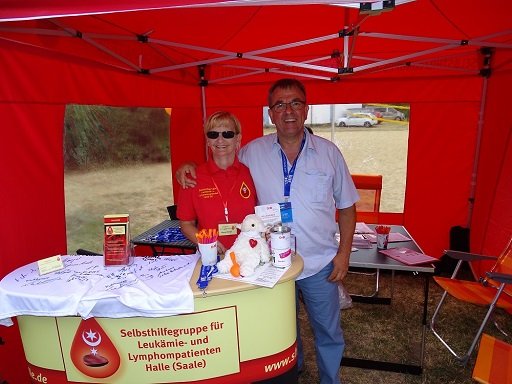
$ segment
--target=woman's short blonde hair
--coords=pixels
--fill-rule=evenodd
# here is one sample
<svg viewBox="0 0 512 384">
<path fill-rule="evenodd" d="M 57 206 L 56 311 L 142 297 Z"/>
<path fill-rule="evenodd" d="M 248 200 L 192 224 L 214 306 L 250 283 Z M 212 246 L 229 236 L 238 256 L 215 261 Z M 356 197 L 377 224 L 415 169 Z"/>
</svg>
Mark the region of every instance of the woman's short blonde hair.
<svg viewBox="0 0 512 384">
<path fill-rule="evenodd" d="M 209 116 L 204 126 L 204 132 L 205 134 L 212 129 L 224 125 L 228 125 L 235 129 L 234 130 L 236 134 L 241 134 L 241 125 L 239 121 L 235 115 L 229 112 L 225 111 L 218 111 Z"/>
</svg>

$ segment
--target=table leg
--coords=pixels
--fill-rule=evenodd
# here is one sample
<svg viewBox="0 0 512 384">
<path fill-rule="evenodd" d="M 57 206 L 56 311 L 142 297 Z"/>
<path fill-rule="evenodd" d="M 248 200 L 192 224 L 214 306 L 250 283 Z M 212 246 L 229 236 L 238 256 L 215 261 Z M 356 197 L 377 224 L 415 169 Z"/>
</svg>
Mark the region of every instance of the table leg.
<svg viewBox="0 0 512 384">
<path fill-rule="evenodd" d="M 391 290 L 390 299 L 392 302 L 394 291 L 394 282 L 395 270 L 392 270 L 391 273 Z"/>
<path fill-rule="evenodd" d="M 381 361 L 369 359 L 364 359 L 347 357 L 343 357 L 340 366 L 345 366 L 378 370 L 418 375 L 422 375 L 423 369 L 427 320 L 428 302 L 429 280 L 428 274 L 424 274 L 425 276 L 424 291 L 423 310 L 421 322 L 421 336 L 420 359 L 419 365 L 417 364 L 407 364 Z M 376 299 L 387 299 L 385 298 L 373 298 L 372 303 L 377 303 L 381 304 L 383 303 L 375 300 Z M 371 301 L 363 301 L 367 303 Z M 386 298 L 390 301 L 392 299 Z"/>
<path fill-rule="evenodd" d="M 421 342 L 420 361 L 420 365 L 423 369 L 424 360 L 425 344 L 425 340 L 427 328 L 428 301 L 429 287 L 429 275 L 425 274 L 424 293 L 423 311 L 422 322 L 422 338 Z"/>
</svg>

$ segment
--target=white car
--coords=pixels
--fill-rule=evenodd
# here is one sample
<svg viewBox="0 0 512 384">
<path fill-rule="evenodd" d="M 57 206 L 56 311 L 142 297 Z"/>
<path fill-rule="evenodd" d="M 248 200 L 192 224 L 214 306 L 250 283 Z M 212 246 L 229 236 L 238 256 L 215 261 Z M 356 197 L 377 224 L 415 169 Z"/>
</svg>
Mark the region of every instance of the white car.
<svg viewBox="0 0 512 384">
<path fill-rule="evenodd" d="M 342 127 L 353 126 L 370 127 L 374 126 L 378 124 L 378 120 L 376 116 L 370 113 L 353 113 L 351 114 L 345 114 L 341 117 L 336 120 L 336 126 Z"/>
</svg>

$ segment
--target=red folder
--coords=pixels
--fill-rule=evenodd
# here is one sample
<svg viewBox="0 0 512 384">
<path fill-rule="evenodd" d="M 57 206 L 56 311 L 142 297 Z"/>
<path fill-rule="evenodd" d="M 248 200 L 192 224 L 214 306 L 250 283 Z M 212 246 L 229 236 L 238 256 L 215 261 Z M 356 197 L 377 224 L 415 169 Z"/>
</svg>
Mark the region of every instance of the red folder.
<svg viewBox="0 0 512 384">
<path fill-rule="evenodd" d="M 439 259 L 424 254 L 407 248 L 400 247 L 398 248 L 392 248 L 385 250 L 379 250 L 379 252 L 385 255 L 403 263 L 407 265 L 415 265 L 429 263 L 437 262 Z"/>
</svg>

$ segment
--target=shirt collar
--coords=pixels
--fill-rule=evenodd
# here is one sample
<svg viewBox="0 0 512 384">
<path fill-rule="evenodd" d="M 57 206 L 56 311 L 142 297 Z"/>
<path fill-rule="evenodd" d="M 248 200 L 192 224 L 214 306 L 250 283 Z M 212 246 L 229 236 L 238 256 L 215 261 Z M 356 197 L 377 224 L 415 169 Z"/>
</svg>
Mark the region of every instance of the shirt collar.
<svg viewBox="0 0 512 384">
<path fill-rule="evenodd" d="M 306 128 L 304 128 L 304 129 L 306 136 L 305 148 L 315 150 L 315 146 L 312 139 L 310 138 L 314 135 L 312 135 L 308 132 Z M 280 146 L 278 142 L 277 132 L 276 134 L 275 132 L 273 139 L 273 146 L 274 150 L 278 151 L 280 150 Z"/>
<path fill-rule="evenodd" d="M 225 170 L 222 169 L 217 166 L 213 159 L 213 156 L 210 156 L 207 163 L 209 173 L 225 172 L 233 170 L 238 171 L 241 165 L 237 155 L 236 154 L 233 164 L 230 166 Z"/>
</svg>

